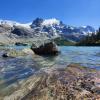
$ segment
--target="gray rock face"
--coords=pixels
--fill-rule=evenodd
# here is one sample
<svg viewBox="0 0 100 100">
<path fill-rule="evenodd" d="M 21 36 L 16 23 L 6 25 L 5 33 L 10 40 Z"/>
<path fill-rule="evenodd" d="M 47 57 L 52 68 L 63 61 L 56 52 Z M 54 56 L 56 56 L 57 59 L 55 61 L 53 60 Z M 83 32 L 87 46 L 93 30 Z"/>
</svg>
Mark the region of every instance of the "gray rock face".
<svg viewBox="0 0 100 100">
<path fill-rule="evenodd" d="M 10 25 L 6 24 L 2 25 L 0 25 L 0 33 L 11 32 L 12 28 Z"/>
<path fill-rule="evenodd" d="M 12 33 L 18 36 L 23 38 L 28 37 L 33 37 L 34 31 L 32 29 L 28 29 L 23 27 L 17 26 L 18 27 L 14 27 L 14 30 L 10 33 Z"/>
<path fill-rule="evenodd" d="M 42 23 L 43 23 L 43 19 L 41 18 L 36 18 L 31 25 L 31 28 L 40 27 L 41 27 Z"/>
</svg>

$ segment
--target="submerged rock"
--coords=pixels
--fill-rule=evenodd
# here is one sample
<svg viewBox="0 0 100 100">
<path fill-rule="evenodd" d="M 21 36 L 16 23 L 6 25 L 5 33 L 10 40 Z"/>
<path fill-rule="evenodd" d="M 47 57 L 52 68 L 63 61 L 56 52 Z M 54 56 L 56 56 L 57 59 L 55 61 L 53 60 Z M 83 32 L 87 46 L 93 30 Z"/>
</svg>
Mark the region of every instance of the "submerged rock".
<svg viewBox="0 0 100 100">
<path fill-rule="evenodd" d="M 13 57 L 25 56 L 30 55 L 34 55 L 34 53 L 31 49 L 27 48 L 26 48 L 22 50 L 9 49 L 2 54 L 2 57 L 6 58 Z"/>
<path fill-rule="evenodd" d="M 8 53 L 5 53 L 1 56 L 5 58 L 9 57 L 9 54 Z"/>
<path fill-rule="evenodd" d="M 34 47 L 34 46 L 33 44 L 31 48 L 36 54 L 41 55 L 57 55 L 59 52 L 57 46 L 54 42 L 49 42 L 47 43 L 43 43 L 45 44 L 38 46 L 40 47 Z"/>
<path fill-rule="evenodd" d="M 16 42 L 15 45 L 18 46 L 29 46 L 27 45 L 29 44 L 25 43 Z"/>
<path fill-rule="evenodd" d="M 8 96 L 5 97 L 4 100 L 100 100 L 100 88 L 98 84 L 100 84 L 100 81 L 96 81 L 99 80 L 100 80 L 100 71 L 97 71 L 93 69 L 85 68 L 87 67 L 82 67 L 78 65 L 70 65 L 63 69 L 57 69 L 53 68 L 48 72 L 44 70 L 39 73 L 35 75 L 30 77 L 30 79 L 29 79 L 25 82 L 24 83 L 19 90 L 15 91 L 12 95 Z"/>
</svg>

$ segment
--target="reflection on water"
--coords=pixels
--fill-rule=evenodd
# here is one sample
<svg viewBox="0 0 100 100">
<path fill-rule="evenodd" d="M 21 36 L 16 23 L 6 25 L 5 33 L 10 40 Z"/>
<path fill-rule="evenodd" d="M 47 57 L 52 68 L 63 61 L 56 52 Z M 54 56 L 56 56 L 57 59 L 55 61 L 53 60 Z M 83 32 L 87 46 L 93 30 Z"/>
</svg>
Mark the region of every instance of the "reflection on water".
<svg viewBox="0 0 100 100">
<path fill-rule="evenodd" d="M 12 58 L 9 58 L 5 59 L 0 56 L 0 95 L 6 95 L 7 92 L 8 94 L 12 92 L 16 89 L 19 88 L 21 83 L 30 76 L 32 75 L 40 69 L 42 68 L 49 67 L 54 66 L 52 65 L 57 65 L 56 67 L 60 66 L 61 67 L 65 66 L 71 63 L 78 63 L 85 66 L 95 68 L 100 70 L 100 47 L 80 47 L 66 46 L 68 47 L 62 46 L 64 47 L 59 47 L 60 51 L 61 49 L 61 54 L 55 57 L 46 57 L 34 56 L 36 57 L 28 56 Z M 21 47 L 17 46 L 19 47 L 9 47 L 12 48 L 20 50 L 26 47 Z M 2 49 L 0 52 L 0 55 L 2 55 L 3 51 Z"/>
</svg>

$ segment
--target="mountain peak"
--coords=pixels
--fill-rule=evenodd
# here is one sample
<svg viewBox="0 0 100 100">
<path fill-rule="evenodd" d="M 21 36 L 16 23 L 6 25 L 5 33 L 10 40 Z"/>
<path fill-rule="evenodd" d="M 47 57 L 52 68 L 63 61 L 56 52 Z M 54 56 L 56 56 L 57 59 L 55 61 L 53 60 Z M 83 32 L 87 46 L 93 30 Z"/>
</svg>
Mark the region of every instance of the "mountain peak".
<svg viewBox="0 0 100 100">
<path fill-rule="evenodd" d="M 43 21 L 42 25 L 46 26 L 49 25 L 51 26 L 56 24 L 57 25 L 61 24 L 60 23 L 60 21 L 55 18 L 51 18 L 53 19 L 47 19 Z"/>
</svg>

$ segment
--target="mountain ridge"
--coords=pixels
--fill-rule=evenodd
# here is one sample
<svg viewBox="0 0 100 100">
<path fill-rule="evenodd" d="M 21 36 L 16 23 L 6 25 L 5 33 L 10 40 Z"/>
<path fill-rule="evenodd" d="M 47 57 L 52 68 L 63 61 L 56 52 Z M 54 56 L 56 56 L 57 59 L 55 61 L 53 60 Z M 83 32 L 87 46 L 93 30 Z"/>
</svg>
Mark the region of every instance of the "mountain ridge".
<svg viewBox="0 0 100 100">
<path fill-rule="evenodd" d="M 77 42 L 78 41 L 79 41 L 83 38 L 88 35 L 91 35 L 93 32 L 95 35 L 96 30 L 92 27 L 91 26 L 77 27 L 72 26 L 64 24 L 63 22 L 54 18 L 50 19 L 47 19 L 37 18 L 31 23 L 25 23 L 25 24 L 14 21 L 6 20 L 0 20 L 0 33 L 4 33 L 3 34 L 3 35 L 1 34 L 1 38 L 7 37 L 10 42 L 13 38 L 14 40 L 17 39 L 15 40 L 22 39 L 26 39 L 24 40 L 28 39 L 27 40 L 31 38 L 32 39 L 33 37 L 33 40 L 39 38 L 40 38 L 41 41 L 41 37 L 45 39 L 51 39 L 59 37 L 63 37 L 65 39 Z M 1 40 L 0 42 L 2 42 Z"/>
<path fill-rule="evenodd" d="M 56 25 L 60 25 L 61 24 L 66 25 L 66 26 L 71 28 L 73 31 L 73 28 L 88 28 L 88 27 L 92 28 L 90 27 L 95 28 L 89 25 L 85 26 L 74 27 L 76 26 L 74 26 L 65 24 L 61 21 L 55 18 L 47 19 L 37 18 L 34 20 L 33 21 L 42 19 L 43 21 L 42 25 L 44 26 L 48 26 L 52 25 L 50 26 Z M 21 26 L 25 27 L 26 26 L 30 27 L 32 23 L 33 22 L 25 23 L 21 23 L 16 21 L 8 20 L 0 20 L 0 25 L 3 24 L 7 24 L 12 26 L 16 25 L 14 26 Z"/>
</svg>

